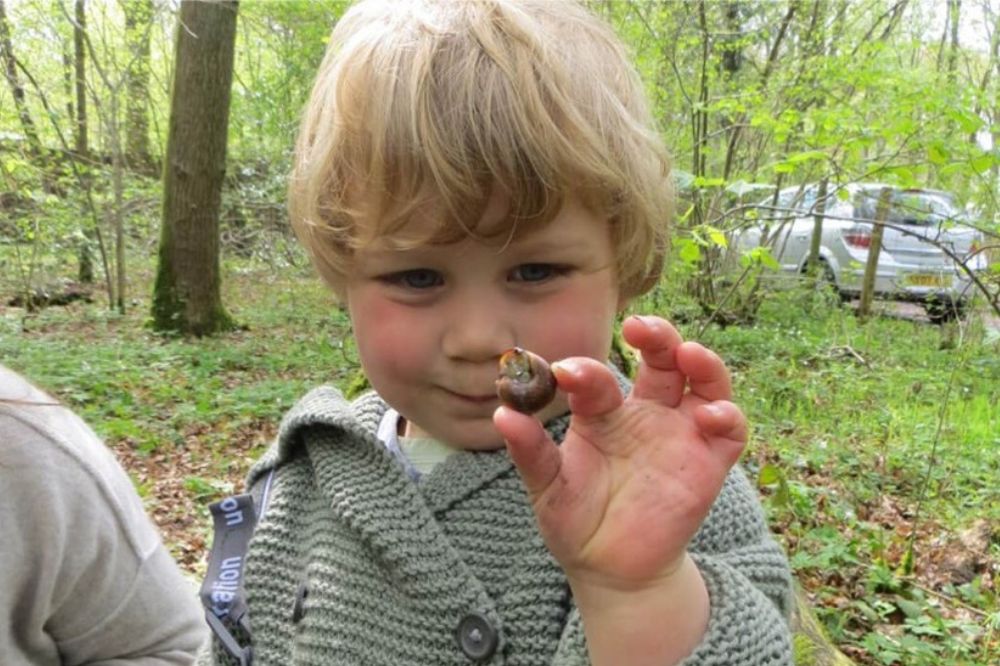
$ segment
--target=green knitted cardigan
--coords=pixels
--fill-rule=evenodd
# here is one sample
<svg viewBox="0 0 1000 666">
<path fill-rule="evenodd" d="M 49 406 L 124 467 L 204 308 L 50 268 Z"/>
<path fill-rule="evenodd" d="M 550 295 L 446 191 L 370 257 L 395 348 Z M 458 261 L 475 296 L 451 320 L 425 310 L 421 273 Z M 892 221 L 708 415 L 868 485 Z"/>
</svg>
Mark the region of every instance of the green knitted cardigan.
<svg viewBox="0 0 1000 666">
<path fill-rule="evenodd" d="M 416 483 L 408 478 L 402 466 L 374 436 L 387 405 L 371 392 L 351 404 L 333 387 L 319 387 L 303 398 L 284 418 L 277 441 L 250 473 L 250 485 L 275 468 L 270 502 L 251 542 L 245 578 L 256 665 L 416 665 L 470 664 L 455 638 L 455 627 L 470 610 L 484 614 L 499 633 L 499 645 L 487 664 L 532 665 L 589 664 L 582 624 L 563 573 L 544 545 L 518 474 L 505 451 L 455 453 Z M 703 642 L 683 664 L 726 665 L 791 664 L 788 618 L 791 601 L 791 580 L 786 558 L 769 534 L 755 491 L 739 469 L 734 469 L 689 549 L 706 582 L 711 600 L 710 625 Z M 563 437 L 569 419 L 562 416 L 546 426 L 557 442 Z M 303 615 L 293 620 L 296 595 L 304 583 L 308 590 Z M 217 647 L 203 652 L 201 663 L 226 661 Z"/>
</svg>

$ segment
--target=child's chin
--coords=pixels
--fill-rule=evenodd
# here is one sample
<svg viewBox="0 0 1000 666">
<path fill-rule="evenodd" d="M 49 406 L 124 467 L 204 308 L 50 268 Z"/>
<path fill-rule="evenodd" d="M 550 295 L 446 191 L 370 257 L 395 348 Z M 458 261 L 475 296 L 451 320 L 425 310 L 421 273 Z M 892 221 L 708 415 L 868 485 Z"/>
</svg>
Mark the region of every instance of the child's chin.
<svg viewBox="0 0 1000 666">
<path fill-rule="evenodd" d="M 474 432 L 458 433 L 450 440 L 445 440 L 448 444 L 457 449 L 472 451 L 492 451 L 504 448 L 505 444 L 501 436 L 493 429 L 491 424 L 489 431 L 480 432 Z"/>
<path fill-rule="evenodd" d="M 472 445 L 458 447 L 464 450 L 473 451 L 481 451 L 483 452 L 499 450 L 505 447 L 504 441 L 500 440 L 487 444 L 479 443 Z"/>
<path fill-rule="evenodd" d="M 504 448 L 505 444 L 502 438 L 493 425 L 491 417 L 478 417 L 474 419 L 457 419 L 439 428 L 419 426 L 411 422 L 405 430 L 405 436 L 432 438 L 456 450 L 489 451 Z"/>
<path fill-rule="evenodd" d="M 475 451 L 491 451 L 504 448 L 505 444 L 502 438 L 495 431 L 486 436 L 475 437 L 473 436 L 459 436 L 454 438 L 454 441 L 448 441 L 447 443 L 454 448 L 462 450 Z"/>
</svg>

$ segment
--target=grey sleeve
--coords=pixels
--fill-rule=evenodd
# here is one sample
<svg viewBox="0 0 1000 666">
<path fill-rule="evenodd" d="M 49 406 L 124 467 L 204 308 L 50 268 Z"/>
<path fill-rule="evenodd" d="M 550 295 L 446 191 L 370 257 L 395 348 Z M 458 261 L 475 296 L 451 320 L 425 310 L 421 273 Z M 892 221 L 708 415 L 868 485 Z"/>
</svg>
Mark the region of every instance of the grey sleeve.
<svg viewBox="0 0 1000 666">
<path fill-rule="evenodd" d="M 198 653 L 196 661 L 196 666 L 212 666 L 215 664 L 212 644 L 209 642 L 202 646 Z"/>
<path fill-rule="evenodd" d="M 585 634 L 581 616 L 574 603 L 571 608 L 566 625 L 564 626 L 562 635 L 553 662 L 553 666 L 589 666 L 590 662 L 587 650 Z"/>
<path fill-rule="evenodd" d="M 202 619 L 193 583 L 183 578 L 164 548 L 159 547 L 140 565 L 130 585 L 124 588 L 117 607 L 102 608 L 103 616 L 96 618 L 84 634 L 59 642 L 63 654 L 75 656 L 71 663 L 105 666 L 191 666 L 198 648 L 205 638 L 207 628 Z"/>
<path fill-rule="evenodd" d="M 16 537 L 0 544 L 0 566 L 5 581 L 0 589 L 0 663 L 16 665 L 188 666 L 206 633 L 193 582 L 187 581 L 160 541 L 127 474 L 89 430 L 76 423 L 56 425 L 0 416 L 0 485 L 4 495 L 0 507 L 0 530 Z"/>
<path fill-rule="evenodd" d="M 711 511 L 689 547 L 689 552 L 697 564 L 708 589 L 710 600 L 709 626 L 702 642 L 684 662 L 684 666 L 744 666 L 792 664 L 791 638 L 788 620 L 792 603 L 792 579 L 786 556 L 771 536 L 757 494 L 740 467 L 735 467 L 730 473 Z"/>
</svg>

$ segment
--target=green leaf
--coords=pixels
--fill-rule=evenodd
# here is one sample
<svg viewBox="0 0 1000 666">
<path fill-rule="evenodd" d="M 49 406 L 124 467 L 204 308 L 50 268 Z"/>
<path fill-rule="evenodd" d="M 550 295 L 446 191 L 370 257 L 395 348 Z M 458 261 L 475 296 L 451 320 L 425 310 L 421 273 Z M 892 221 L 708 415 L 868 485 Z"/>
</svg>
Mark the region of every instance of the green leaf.
<svg viewBox="0 0 1000 666">
<path fill-rule="evenodd" d="M 978 131 L 983 126 L 984 122 L 982 118 L 975 114 L 963 109 L 953 108 L 948 111 L 947 115 L 959 124 L 963 133 L 970 134 Z"/>
<path fill-rule="evenodd" d="M 699 176 L 694 178 L 693 183 L 693 187 L 703 189 L 713 187 L 722 187 L 726 182 L 724 178 L 714 177 L 705 177 Z"/>
<path fill-rule="evenodd" d="M 941 167 L 939 172 L 941 176 L 947 178 L 959 174 L 967 174 L 969 167 L 965 162 L 951 162 Z"/>
<path fill-rule="evenodd" d="M 791 493 L 788 482 L 783 479 L 781 479 L 778 485 L 778 489 L 773 498 L 773 504 L 777 507 L 782 508 L 791 506 Z"/>
<path fill-rule="evenodd" d="M 904 576 L 908 576 L 913 572 L 914 566 L 913 549 L 907 549 L 904 553 L 901 561 L 897 569 L 897 575 Z"/>
<path fill-rule="evenodd" d="M 211 479 L 195 476 L 188 476 L 183 481 L 184 488 L 199 498 L 215 497 L 231 493 L 233 488 L 232 483 L 222 480 Z"/>
<path fill-rule="evenodd" d="M 923 613 L 923 607 L 919 604 L 901 597 L 897 597 L 895 601 L 897 606 L 907 617 L 912 618 L 920 617 Z"/>
<path fill-rule="evenodd" d="M 728 245 L 725 234 L 719 230 L 714 228 L 709 228 L 708 231 L 709 237 L 713 244 L 719 247 L 726 248 Z"/>
<path fill-rule="evenodd" d="M 772 255 L 769 247 L 762 246 L 754 248 L 747 253 L 753 262 L 759 263 L 772 270 L 780 270 L 781 267 L 778 261 Z"/>
<path fill-rule="evenodd" d="M 880 622 L 882 618 L 870 605 L 861 600 L 855 600 L 851 605 L 859 610 L 860 613 L 868 620 L 873 623 Z"/>
<path fill-rule="evenodd" d="M 983 174 L 989 170 L 993 166 L 995 161 L 993 156 L 987 152 L 971 159 L 971 165 L 974 171 L 978 174 Z"/>
<path fill-rule="evenodd" d="M 696 242 L 689 238 L 686 238 L 676 241 L 679 248 L 679 256 L 686 264 L 694 264 L 699 262 L 702 256 L 701 251 Z"/>
<path fill-rule="evenodd" d="M 939 145 L 930 145 L 928 148 L 928 158 L 930 162 L 937 165 L 941 165 L 947 163 L 949 159 L 949 154 Z"/>
<path fill-rule="evenodd" d="M 889 173 L 894 174 L 901 185 L 906 186 L 916 181 L 916 176 L 912 168 L 908 166 L 900 165 L 891 167 L 886 171 Z"/>
<path fill-rule="evenodd" d="M 763 487 L 773 485 L 782 481 L 784 477 L 783 473 L 780 468 L 772 464 L 765 464 L 760 470 L 758 476 L 758 486 Z"/>
<path fill-rule="evenodd" d="M 811 150 L 793 154 L 786 159 L 786 163 L 793 164 L 798 164 L 810 161 L 822 160 L 826 160 L 826 154 L 824 151 L 816 150 Z"/>
</svg>

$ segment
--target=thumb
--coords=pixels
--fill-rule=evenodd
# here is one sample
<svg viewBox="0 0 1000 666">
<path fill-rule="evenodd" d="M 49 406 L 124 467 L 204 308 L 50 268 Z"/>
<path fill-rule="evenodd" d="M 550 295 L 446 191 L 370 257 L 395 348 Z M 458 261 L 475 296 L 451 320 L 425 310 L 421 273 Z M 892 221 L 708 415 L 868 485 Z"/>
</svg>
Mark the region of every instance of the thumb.
<svg viewBox="0 0 1000 666">
<path fill-rule="evenodd" d="M 522 478 L 530 497 L 535 498 L 545 491 L 558 476 L 561 464 L 561 455 L 559 449 L 546 432 L 539 421 L 531 416 L 520 413 L 507 407 L 501 406 L 493 414 L 494 425 L 506 442 L 507 449 Z"/>
</svg>

